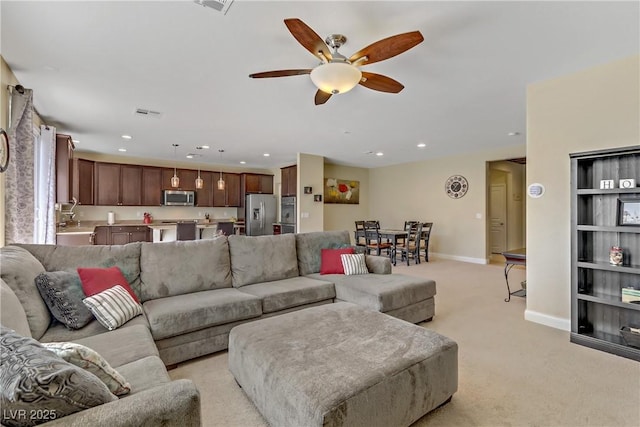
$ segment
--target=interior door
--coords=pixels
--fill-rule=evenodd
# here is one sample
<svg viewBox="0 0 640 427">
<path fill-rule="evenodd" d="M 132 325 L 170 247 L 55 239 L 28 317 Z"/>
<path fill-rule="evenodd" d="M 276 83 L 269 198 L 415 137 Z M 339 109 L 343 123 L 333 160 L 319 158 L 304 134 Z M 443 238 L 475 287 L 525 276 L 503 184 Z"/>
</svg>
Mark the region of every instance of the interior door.
<svg viewBox="0 0 640 427">
<path fill-rule="evenodd" d="M 491 247 L 491 253 L 501 253 L 507 250 L 507 213 L 506 184 L 491 184 L 490 199 Z"/>
</svg>

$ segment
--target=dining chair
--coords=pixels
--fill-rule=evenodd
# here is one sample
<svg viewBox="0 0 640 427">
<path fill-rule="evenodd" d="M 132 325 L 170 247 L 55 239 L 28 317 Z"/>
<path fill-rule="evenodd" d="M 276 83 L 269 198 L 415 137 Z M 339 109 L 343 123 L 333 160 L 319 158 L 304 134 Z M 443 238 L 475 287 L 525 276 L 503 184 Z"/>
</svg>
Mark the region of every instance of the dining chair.
<svg viewBox="0 0 640 427">
<path fill-rule="evenodd" d="M 366 241 L 365 230 L 364 226 L 365 222 L 364 220 L 356 220 L 355 223 L 355 227 L 356 231 L 355 236 L 355 242 L 356 246 L 366 247 Z"/>
<path fill-rule="evenodd" d="M 234 223 L 229 221 L 228 222 L 224 221 L 226 222 L 218 222 L 217 225 L 217 234 L 221 234 L 227 236 L 234 234 Z"/>
<path fill-rule="evenodd" d="M 382 251 L 386 250 L 388 255 L 393 259 L 395 249 L 392 243 L 382 239 L 380 235 L 379 221 L 365 221 L 364 225 L 365 237 L 366 253 L 371 254 L 372 249 L 376 251 L 376 255 L 381 255 Z"/>
<path fill-rule="evenodd" d="M 406 259 L 408 267 L 411 256 L 414 260 L 415 265 L 416 264 L 420 263 L 420 249 L 422 229 L 422 223 L 415 221 L 409 223 L 408 234 L 406 240 L 400 244 L 396 246 L 396 251 L 400 252 L 402 261 Z"/>
<path fill-rule="evenodd" d="M 422 231 L 421 236 L 420 251 L 424 253 L 425 262 L 429 262 L 428 254 L 430 234 L 432 230 L 433 226 L 433 222 L 426 222 L 422 224 Z"/>
<path fill-rule="evenodd" d="M 188 221 L 186 222 L 178 222 L 176 225 L 176 240 L 181 241 L 192 240 L 196 240 L 196 223 L 192 221 Z"/>
</svg>

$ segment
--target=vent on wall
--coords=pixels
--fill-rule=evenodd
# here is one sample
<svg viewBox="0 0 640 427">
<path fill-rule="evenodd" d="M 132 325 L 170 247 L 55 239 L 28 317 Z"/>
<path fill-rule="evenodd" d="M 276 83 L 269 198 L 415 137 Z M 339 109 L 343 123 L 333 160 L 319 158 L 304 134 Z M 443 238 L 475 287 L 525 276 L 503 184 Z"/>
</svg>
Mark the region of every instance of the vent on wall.
<svg viewBox="0 0 640 427">
<path fill-rule="evenodd" d="M 203 6 L 212 8 L 224 14 L 227 12 L 233 0 L 194 0 L 194 2 Z"/>
<path fill-rule="evenodd" d="M 163 115 L 160 112 L 142 108 L 137 108 L 134 114 L 138 116 L 159 118 Z"/>
</svg>

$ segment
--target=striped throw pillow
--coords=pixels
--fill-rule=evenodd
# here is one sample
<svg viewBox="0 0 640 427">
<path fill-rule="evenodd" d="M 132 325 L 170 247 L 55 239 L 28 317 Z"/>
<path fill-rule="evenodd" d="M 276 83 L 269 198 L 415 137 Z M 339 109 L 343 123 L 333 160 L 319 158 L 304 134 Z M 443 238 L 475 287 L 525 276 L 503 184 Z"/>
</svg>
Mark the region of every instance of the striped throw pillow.
<svg viewBox="0 0 640 427">
<path fill-rule="evenodd" d="M 342 254 L 341 259 L 343 266 L 345 275 L 356 275 L 367 274 L 369 273 L 366 265 L 365 258 L 365 254 Z"/>
<path fill-rule="evenodd" d="M 142 308 L 121 285 L 116 285 L 112 287 L 92 296 L 85 298 L 83 302 L 102 325 L 109 330 L 113 330 L 121 326 L 138 315 L 142 314 Z"/>
</svg>

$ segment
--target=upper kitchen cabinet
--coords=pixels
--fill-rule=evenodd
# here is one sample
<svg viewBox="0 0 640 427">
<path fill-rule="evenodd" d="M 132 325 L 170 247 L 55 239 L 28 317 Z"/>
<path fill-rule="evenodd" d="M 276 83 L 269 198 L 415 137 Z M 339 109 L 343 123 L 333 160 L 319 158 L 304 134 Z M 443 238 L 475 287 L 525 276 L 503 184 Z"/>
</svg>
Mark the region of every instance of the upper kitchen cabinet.
<svg viewBox="0 0 640 427">
<path fill-rule="evenodd" d="M 205 171 L 201 171 L 200 176 L 203 181 L 203 189 L 196 189 L 196 198 L 195 202 L 197 207 L 210 207 L 214 206 L 214 200 L 213 189 L 215 184 L 214 179 L 215 172 Z"/>
<path fill-rule="evenodd" d="M 213 207 L 236 207 L 240 206 L 240 175 L 233 173 L 222 173 L 222 177 L 225 183 L 225 187 L 224 190 L 219 190 L 217 184 L 220 177 L 220 173 L 213 173 Z"/>
<path fill-rule="evenodd" d="M 76 199 L 79 205 L 94 205 L 94 171 L 95 163 L 94 161 L 78 158 L 74 158 L 72 161 L 72 194 Z"/>
<path fill-rule="evenodd" d="M 140 206 L 142 203 L 142 184 L 143 170 L 142 166 L 125 164 L 95 162 L 95 205 L 118 206 Z"/>
<path fill-rule="evenodd" d="M 72 199 L 72 184 L 73 180 L 72 173 L 72 162 L 74 151 L 74 145 L 71 136 L 63 134 L 56 134 L 56 201 L 60 203 L 69 203 Z"/>
<path fill-rule="evenodd" d="M 285 168 L 281 168 L 281 196 L 296 196 L 297 192 L 297 165 L 293 165 Z"/>
<path fill-rule="evenodd" d="M 163 169 L 159 167 L 143 166 L 142 169 L 142 206 L 158 206 L 162 204 L 162 175 Z"/>
<path fill-rule="evenodd" d="M 195 191 L 195 180 L 197 177 L 197 171 L 193 170 L 183 169 L 177 169 L 176 173 L 179 179 L 179 185 L 176 189 L 171 186 L 171 179 L 174 175 L 174 168 L 164 168 L 162 172 L 162 189 L 166 189 L 169 190 L 173 189 L 189 191 Z"/>
<path fill-rule="evenodd" d="M 241 186 L 246 194 L 260 193 L 263 194 L 273 194 L 273 175 L 257 174 L 250 174 L 246 173 L 241 175 Z M 244 185 L 242 185 L 242 181 L 244 181 Z"/>
</svg>

